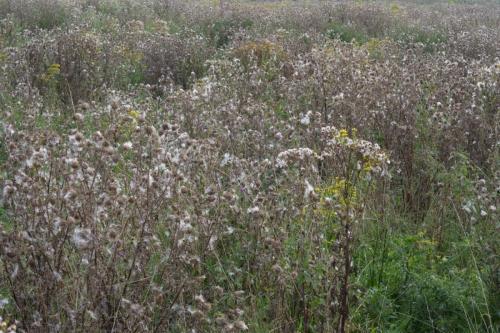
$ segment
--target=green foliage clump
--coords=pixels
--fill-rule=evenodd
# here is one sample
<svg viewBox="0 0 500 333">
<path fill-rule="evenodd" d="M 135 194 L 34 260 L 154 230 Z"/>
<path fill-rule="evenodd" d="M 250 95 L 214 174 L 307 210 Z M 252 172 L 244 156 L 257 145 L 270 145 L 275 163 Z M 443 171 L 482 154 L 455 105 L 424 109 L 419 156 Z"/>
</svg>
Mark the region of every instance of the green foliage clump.
<svg viewBox="0 0 500 333">
<path fill-rule="evenodd" d="M 248 29 L 253 26 L 253 21 L 248 18 L 243 19 L 235 18 L 229 18 L 225 19 L 218 19 L 214 21 L 210 21 L 203 29 L 206 36 L 210 39 L 212 43 L 216 48 L 220 48 L 225 46 L 229 44 L 234 33 L 241 29 Z"/>
<path fill-rule="evenodd" d="M 426 30 L 422 28 L 405 26 L 398 29 L 396 31 L 393 35 L 393 39 L 400 42 L 404 44 L 414 44 L 416 43 L 424 45 L 424 50 L 427 52 L 433 52 L 438 47 L 447 41 L 447 36 L 443 33 L 439 31 L 430 30 Z"/>
<path fill-rule="evenodd" d="M 332 23 L 330 27 L 327 31 L 327 36 L 332 39 L 336 38 L 341 40 L 341 41 L 349 43 L 354 41 L 355 43 L 362 44 L 369 40 L 368 36 L 361 31 L 355 27 L 350 26 L 345 24 L 337 23 Z"/>
<path fill-rule="evenodd" d="M 440 332 L 494 332 L 491 322 L 492 299 L 485 299 L 485 293 L 491 293 L 483 280 L 488 273 L 475 266 L 470 241 L 459 237 L 446 245 L 446 249 L 441 248 L 444 246 L 429 238 L 422 232 L 412 234 L 386 232 L 382 240 L 366 239 L 361 244 L 355 260 L 362 269 L 358 274 L 356 285 L 364 295 L 360 300 L 360 306 L 356 312 L 354 321 L 364 330 L 382 332 L 421 332 L 434 330 Z"/>
</svg>

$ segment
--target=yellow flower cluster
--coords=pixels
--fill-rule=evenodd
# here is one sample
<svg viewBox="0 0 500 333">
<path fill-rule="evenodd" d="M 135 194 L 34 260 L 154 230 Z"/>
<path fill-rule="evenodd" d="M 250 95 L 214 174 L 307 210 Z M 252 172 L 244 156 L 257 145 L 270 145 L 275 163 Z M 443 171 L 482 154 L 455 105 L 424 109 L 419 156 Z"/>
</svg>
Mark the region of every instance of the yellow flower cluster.
<svg viewBox="0 0 500 333">
<path fill-rule="evenodd" d="M 6 320 L 5 322 L 1 316 L 0 318 L 0 332 L 3 333 L 3 332 L 8 333 L 15 333 L 17 329 L 17 328 L 16 324 L 13 324 L 9 325 Z"/>
<path fill-rule="evenodd" d="M 140 115 L 139 112 L 133 109 L 130 109 L 128 113 L 130 117 L 131 117 L 135 120 L 137 120 L 138 119 Z"/>
<path fill-rule="evenodd" d="M 348 131 L 345 129 L 341 129 L 339 132 L 338 137 L 341 138 L 346 138 L 350 135 L 348 135 Z"/>
<path fill-rule="evenodd" d="M 365 158 L 364 162 L 363 163 L 363 170 L 364 172 L 368 172 L 372 171 L 373 167 L 372 162 L 373 164 L 373 160 L 369 158 Z"/>
<path fill-rule="evenodd" d="M 60 70 L 61 68 L 60 64 L 56 64 L 58 63 L 50 65 L 45 74 L 42 75 L 42 80 L 48 82 L 52 81 L 56 76 L 60 74 Z"/>
<path fill-rule="evenodd" d="M 392 4 L 390 8 L 391 13 L 395 16 L 401 13 L 401 8 L 396 4 Z"/>
<path fill-rule="evenodd" d="M 350 207 L 356 204 L 358 199 L 358 194 L 355 187 L 344 178 L 336 177 L 332 184 L 325 187 L 319 188 L 315 190 L 320 196 L 320 204 L 319 213 L 324 216 L 329 217 L 337 216 L 334 207 L 339 206 L 343 208 Z"/>
</svg>

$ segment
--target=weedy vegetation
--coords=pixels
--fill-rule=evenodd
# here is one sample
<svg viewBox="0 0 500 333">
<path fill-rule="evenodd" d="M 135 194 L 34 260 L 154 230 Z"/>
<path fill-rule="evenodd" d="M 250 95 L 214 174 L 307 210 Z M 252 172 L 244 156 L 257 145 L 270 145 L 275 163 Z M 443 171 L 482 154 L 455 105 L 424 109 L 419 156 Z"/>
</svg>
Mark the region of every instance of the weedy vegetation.
<svg viewBox="0 0 500 333">
<path fill-rule="evenodd" d="M 0 332 L 377 332 L 499 332 L 500 326 L 499 194 L 500 190 L 500 7 L 498 2 L 447 1 L 393 2 L 265 1 L 91 0 L 0 0 Z"/>
</svg>

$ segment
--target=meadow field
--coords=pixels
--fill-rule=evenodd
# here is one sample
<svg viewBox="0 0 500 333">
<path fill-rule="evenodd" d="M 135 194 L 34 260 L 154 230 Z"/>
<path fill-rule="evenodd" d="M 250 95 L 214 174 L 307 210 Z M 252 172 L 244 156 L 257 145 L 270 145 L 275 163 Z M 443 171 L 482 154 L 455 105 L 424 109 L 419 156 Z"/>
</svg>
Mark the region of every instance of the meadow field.
<svg viewBox="0 0 500 333">
<path fill-rule="evenodd" d="M 0 0 L 0 332 L 114 332 L 397 333 L 500 332 L 500 168 L 500 1 L 385 1 L 87 0 Z"/>
</svg>

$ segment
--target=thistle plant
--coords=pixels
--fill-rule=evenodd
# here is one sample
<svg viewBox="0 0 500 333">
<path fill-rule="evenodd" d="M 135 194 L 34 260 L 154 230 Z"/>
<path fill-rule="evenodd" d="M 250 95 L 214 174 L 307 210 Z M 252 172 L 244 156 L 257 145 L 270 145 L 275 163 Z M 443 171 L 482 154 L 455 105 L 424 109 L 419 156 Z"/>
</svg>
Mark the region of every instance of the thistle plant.
<svg viewBox="0 0 500 333">
<path fill-rule="evenodd" d="M 27 1 L 0 0 L 0 315 L 20 332 L 378 332 L 498 332 L 498 239 L 499 91 L 500 6 L 492 3 L 386 3 L 286 2 L 274 3 L 226 1 L 222 12 L 210 1 L 151 0 Z"/>
<path fill-rule="evenodd" d="M 329 298 L 332 316 L 334 316 L 336 325 L 335 330 L 339 332 L 345 332 L 349 316 L 350 277 L 353 265 L 352 246 L 356 242 L 355 225 L 363 218 L 365 207 L 364 203 L 374 180 L 373 176 L 380 177 L 388 176 L 388 170 L 389 160 L 385 152 L 376 144 L 357 138 L 357 129 L 351 129 L 350 133 L 345 129 L 337 130 L 330 128 L 324 128 L 321 134 L 333 137 L 327 141 L 326 146 L 320 156 L 323 165 L 329 167 L 322 173 L 328 176 L 330 185 L 324 186 L 318 189 L 320 199 L 318 215 L 326 220 L 330 236 L 329 242 L 332 252 L 332 266 L 333 276 Z M 335 176 L 329 174 L 328 169 L 335 164 Z"/>
</svg>

